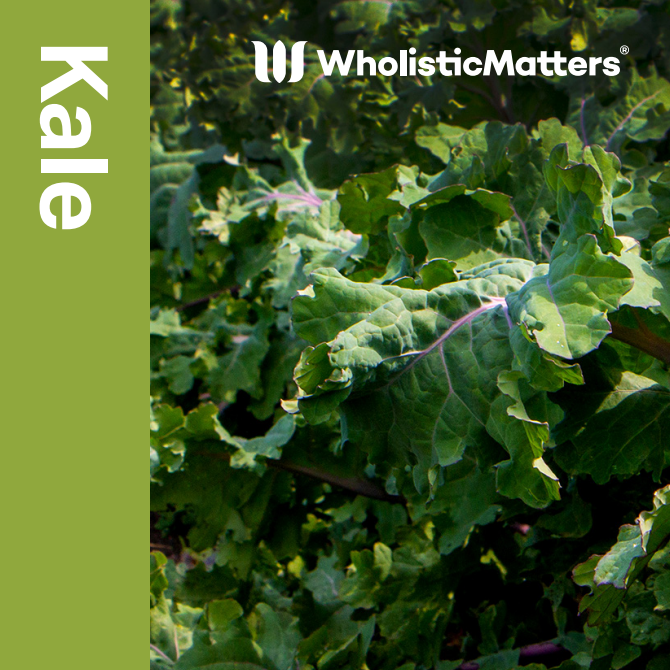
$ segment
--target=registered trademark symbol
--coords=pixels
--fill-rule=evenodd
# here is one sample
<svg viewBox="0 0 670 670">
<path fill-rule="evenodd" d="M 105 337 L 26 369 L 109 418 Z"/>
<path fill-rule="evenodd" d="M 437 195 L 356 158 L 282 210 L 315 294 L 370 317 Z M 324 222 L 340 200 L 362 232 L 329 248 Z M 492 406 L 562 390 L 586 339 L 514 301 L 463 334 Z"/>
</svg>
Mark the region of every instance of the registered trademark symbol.
<svg viewBox="0 0 670 670">
<path fill-rule="evenodd" d="M 624 45 L 620 47 L 620 53 L 623 55 L 625 55 L 629 53 L 629 47 L 626 45 Z"/>
</svg>

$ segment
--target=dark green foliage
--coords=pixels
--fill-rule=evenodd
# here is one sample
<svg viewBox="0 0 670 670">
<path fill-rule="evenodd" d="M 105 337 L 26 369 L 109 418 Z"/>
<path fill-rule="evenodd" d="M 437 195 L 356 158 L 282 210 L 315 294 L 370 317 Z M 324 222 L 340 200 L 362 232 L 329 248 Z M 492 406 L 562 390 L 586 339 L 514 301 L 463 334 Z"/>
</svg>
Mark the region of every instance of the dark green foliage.
<svg viewBox="0 0 670 670">
<path fill-rule="evenodd" d="M 664 1 L 576 2 L 510 0 L 397 2 L 154 0 L 152 10 L 151 265 L 151 475 L 154 542 L 163 546 L 151 556 L 151 668 L 264 670 L 455 670 L 465 662 L 483 669 L 662 670 L 670 666 L 670 239 L 670 59 L 670 4 Z M 315 81 L 316 49 L 361 49 L 377 58 L 414 45 L 419 53 L 460 46 L 465 57 L 487 49 L 512 49 L 516 58 L 546 50 L 588 56 L 618 55 L 622 43 L 630 48 L 618 77 L 445 78 L 351 77 Z M 254 80 L 251 39 L 292 42 L 309 38 L 306 76 L 296 84 L 263 84 Z"/>
</svg>

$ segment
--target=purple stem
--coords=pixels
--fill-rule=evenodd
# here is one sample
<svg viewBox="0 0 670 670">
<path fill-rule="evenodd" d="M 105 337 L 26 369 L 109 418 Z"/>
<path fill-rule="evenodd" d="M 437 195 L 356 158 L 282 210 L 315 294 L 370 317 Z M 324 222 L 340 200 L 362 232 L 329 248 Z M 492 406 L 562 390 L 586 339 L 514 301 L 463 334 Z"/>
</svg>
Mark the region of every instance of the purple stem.
<svg viewBox="0 0 670 670">
<path fill-rule="evenodd" d="M 324 78 L 325 77 L 324 73 L 322 73 L 316 77 L 308 90 L 308 94 L 311 94 L 312 91 L 317 82 Z"/>
<path fill-rule="evenodd" d="M 519 661 L 528 661 L 538 659 L 564 651 L 564 648 L 552 642 L 544 642 L 524 646 L 519 651 Z M 475 662 L 465 662 L 459 666 L 458 670 L 479 670 L 479 664 Z"/>
<path fill-rule="evenodd" d="M 164 660 L 170 664 L 170 665 L 174 665 L 174 661 L 156 646 L 150 643 L 150 649 L 152 650 Z"/>
<path fill-rule="evenodd" d="M 641 106 L 658 95 L 659 91 L 649 96 L 633 107 L 629 113 L 615 129 L 612 133 L 608 140 L 606 144 L 606 149 L 609 150 L 611 142 L 615 136 L 631 118 L 635 112 Z"/>
<path fill-rule="evenodd" d="M 514 215 L 518 220 L 522 230 L 525 239 L 526 245 L 530 255 L 532 260 L 534 256 L 529 237 L 526 224 L 524 220 L 520 217 L 515 208 L 513 204 L 510 201 L 510 207 Z"/>
<path fill-rule="evenodd" d="M 323 202 L 314 192 L 311 188 L 309 192 L 304 189 L 301 185 L 294 180 L 293 182 L 302 195 L 305 196 L 311 197 L 312 200 L 317 201 L 321 204 Z"/>
<path fill-rule="evenodd" d="M 276 192 L 268 194 L 259 200 L 267 202 L 274 200 L 296 200 L 304 203 L 310 206 L 318 207 L 322 204 L 322 200 L 314 194 L 305 192 L 301 194 L 291 194 Z"/>
<path fill-rule="evenodd" d="M 586 99 L 583 96 L 581 101 L 580 116 L 580 122 L 583 140 L 583 144 L 585 147 L 589 144 L 585 126 L 585 118 L 584 111 Z"/>
<path fill-rule="evenodd" d="M 397 358 L 416 355 L 414 359 L 394 377 L 389 381 L 389 385 L 396 381 L 398 378 L 414 367 L 417 363 L 434 350 L 441 345 L 462 326 L 470 322 L 480 314 L 501 305 L 505 307 L 505 314 L 510 328 L 513 326 L 507 312 L 506 299 L 503 297 L 495 297 L 487 296 L 488 302 L 483 304 L 471 312 L 456 320 L 452 324 L 435 342 L 425 349 L 420 351 L 413 351 L 402 354 Z"/>
</svg>

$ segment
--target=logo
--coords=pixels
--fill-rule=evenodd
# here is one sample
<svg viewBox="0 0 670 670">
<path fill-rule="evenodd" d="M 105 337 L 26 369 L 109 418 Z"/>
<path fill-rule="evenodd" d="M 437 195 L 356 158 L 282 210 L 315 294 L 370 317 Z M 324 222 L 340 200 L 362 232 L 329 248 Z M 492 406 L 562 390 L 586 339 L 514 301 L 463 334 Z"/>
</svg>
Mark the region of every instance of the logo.
<svg viewBox="0 0 670 670">
<path fill-rule="evenodd" d="M 432 77 L 491 76 L 493 71 L 498 75 L 533 77 L 595 76 L 601 73 L 609 78 L 620 74 L 620 63 L 618 57 L 565 57 L 557 50 L 552 54 L 542 50 L 538 56 L 526 56 L 515 59 L 511 50 L 505 49 L 500 56 L 492 49 L 479 56 L 461 57 L 461 48 L 455 47 L 451 55 L 445 50 L 431 56 L 417 55 L 417 48 L 399 50 L 398 58 L 389 55 L 381 58 L 366 56 L 363 50 L 350 50 L 345 53 L 335 49 L 329 54 L 320 49 L 316 52 L 323 72 L 318 78 L 331 76 L 336 73 L 340 76 L 391 76 L 412 77 L 421 76 Z M 287 48 L 280 40 L 274 44 L 272 58 L 272 75 L 277 83 L 283 82 L 286 77 Z M 291 50 L 291 75 L 288 83 L 300 82 L 304 74 L 304 53 L 306 41 L 295 42 Z M 270 83 L 268 72 L 268 47 L 261 41 L 252 41 L 255 48 L 255 76 L 261 82 Z M 628 54 L 629 48 L 625 45 L 620 48 L 621 54 Z"/>
<path fill-rule="evenodd" d="M 255 75 L 258 80 L 265 83 L 271 83 L 268 74 L 268 49 L 266 45 L 259 41 L 252 41 L 255 48 Z M 273 46 L 272 67 L 272 73 L 275 81 L 280 83 L 285 79 L 286 73 L 287 50 L 283 42 L 279 41 Z M 291 76 L 288 83 L 294 83 L 300 81 L 304 73 L 304 49 L 307 42 L 305 41 L 295 42 L 291 50 Z"/>
</svg>

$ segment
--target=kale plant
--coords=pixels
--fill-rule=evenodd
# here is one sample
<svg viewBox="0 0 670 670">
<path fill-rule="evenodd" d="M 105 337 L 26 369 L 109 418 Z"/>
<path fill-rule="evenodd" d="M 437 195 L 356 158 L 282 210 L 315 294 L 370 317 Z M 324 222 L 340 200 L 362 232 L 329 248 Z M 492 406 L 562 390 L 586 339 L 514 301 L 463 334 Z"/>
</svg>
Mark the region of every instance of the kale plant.
<svg viewBox="0 0 670 670">
<path fill-rule="evenodd" d="M 351 2 L 287 0 L 154 0 L 152 7 L 151 243 L 151 668 L 373 670 L 547 670 L 663 670 L 670 667 L 670 106 L 670 2 L 544 0 Z M 619 77 L 335 77 L 313 81 L 309 49 L 305 80 L 296 84 L 263 84 L 253 79 L 253 40 L 294 42 L 307 36 L 321 50 L 358 48 L 378 57 L 414 45 L 418 51 L 459 46 L 465 55 L 512 48 L 516 58 L 545 50 L 601 57 L 628 47 Z"/>
</svg>

